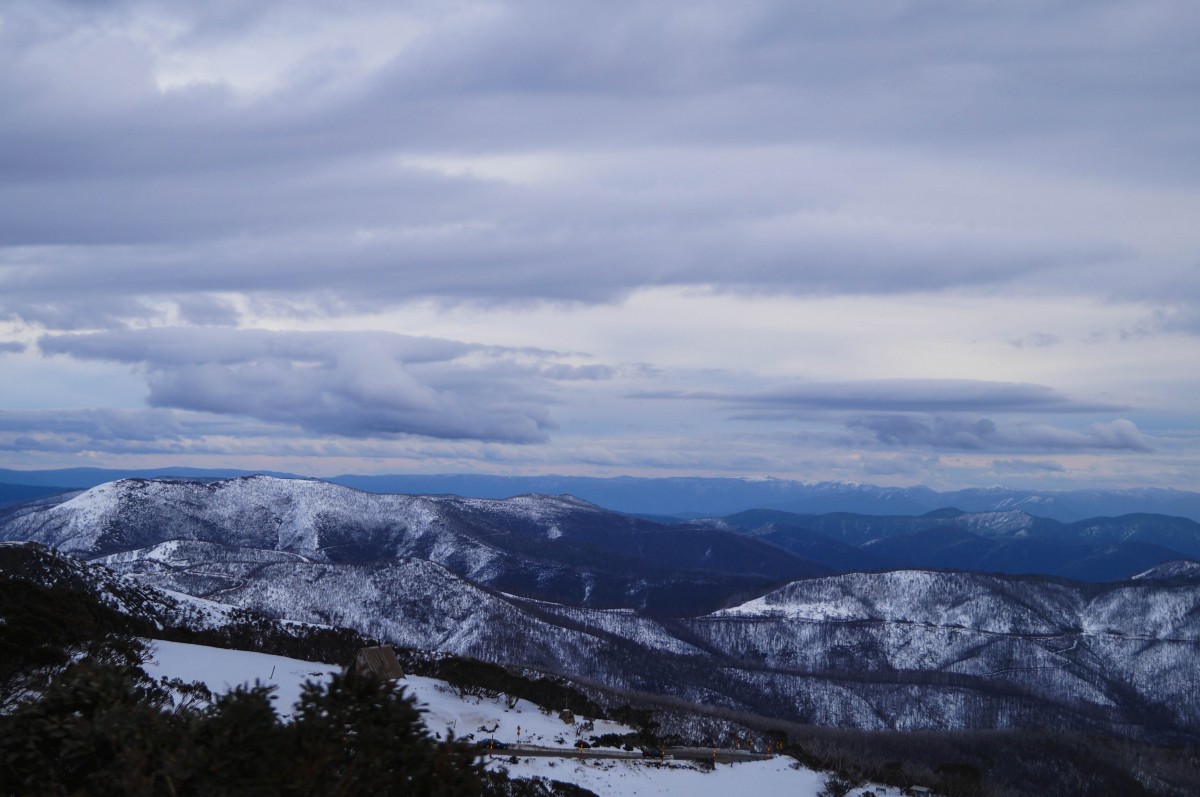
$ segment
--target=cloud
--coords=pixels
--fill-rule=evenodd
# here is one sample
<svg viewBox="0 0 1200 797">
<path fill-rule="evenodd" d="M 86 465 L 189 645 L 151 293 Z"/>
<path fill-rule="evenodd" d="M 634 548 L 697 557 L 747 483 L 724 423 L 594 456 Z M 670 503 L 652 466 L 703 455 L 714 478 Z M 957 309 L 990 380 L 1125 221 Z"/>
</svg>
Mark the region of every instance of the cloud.
<svg viewBox="0 0 1200 797">
<path fill-rule="evenodd" d="M 41 337 L 38 346 L 46 354 L 64 354 L 79 359 L 113 361 L 139 365 L 146 373 L 151 406 L 292 425 L 316 434 L 364 438 L 415 435 L 428 437 L 528 443 L 545 441 L 553 424 L 546 409 L 546 378 L 536 379 L 542 363 L 523 364 L 532 354 L 445 340 L 380 333 L 312 333 L 254 330 L 166 328 Z"/>
<path fill-rule="evenodd" d="M 873 415 L 856 418 L 848 422 L 848 428 L 866 430 L 880 443 L 889 447 L 927 447 L 942 450 L 986 451 L 1000 449 L 1015 449 L 1029 451 L 1053 451 L 1098 450 L 1148 452 L 1153 449 L 1134 423 L 1125 419 L 1091 424 L 1081 430 L 1072 430 L 1045 424 L 1013 424 L 1002 427 L 988 418 L 970 419 L 905 415 Z"/>
<path fill-rule="evenodd" d="M 1074 413 L 1116 410 L 1113 405 L 1072 400 L 1043 385 L 960 379 L 887 379 L 838 382 L 817 382 L 789 384 L 753 392 L 731 393 L 698 391 L 642 393 L 639 397 L 715 401 L 742 411 L 737 417 L 748 419 L 783 418 L 815 411 L 942 412 L 1029 412 Z"/>
<path fill-rule="evenodd" d="M 377 332 L 279 332 L 261 329 L 213 329 L 197 330 L 185 327 L 164 327 L 150 329 L 63 335 L 45 335 L 38 340 L 39 349 L 46 354 L 67 354 L 81 359 L 106 360 L 127 363 L 145 363 L 156 369 L 205 363 L 234 364 L 261 359 L 285 359 L 315 363 L 326 361 L 340 352 L 375 347 L 406 363 L 423 363 L 447 361 L 488 348 L 454 341 Z"/>
<path fill-rule="evenodd" d="M 1151 422 L 1159 455 L 1195 428 L 1190 371 L 1200 303 L 1200 160 L 1196 159 L 1200 18 L 1185 0 L 871 4 L 676 0 L 575 4 L 470 0 L 448 4 L 321 3 L 18 0 L 5 6 L 0 51 L 0 337 L 42 340 L 25 355 L 4 357 L 6 372 L 22 389 L 0 405 L 43 408 L 86 404 L 89 379 L 126 407 L 142 382 L 155 416 L 75 418 L 80 428 L 10 429 L 31 444 L 116 448 L 117 431 L 144 421 L 152 437 L 130 445 L 235 452 L 239 424 L 261 450 L 388 457 L 397 451 L 445 451 L 444 465 L 718 468 L 798 472 L 798 449 L 821 448 L 803 467 L 842 478 L 934 471 L 921 455 L 979 452 L 1028 452 L 1146 450 Z M 1194 464 L 1153 472 L 1191 485 Z M 269 332 L 258 327 L 411 332 Z M 860 379 L 917 374 L 971 379 Z M 761 438 L 728 442 L 747 428 Z M 413 453 L 408 468 L 433 467 Z"/>
<path fill-rule="evenodd" d="M 1073 277 L 1100 265 L 1146 277 L 1140 241 L 1074 214 L 1072 199 L 1088 191 L 1038 175 L 1021 183 L 1005 165 L 984 166 L 970 158 L 1011 156 L 1022 163 L 1047 148 L 1086 158 L 1086 172 L 1130 161 L 1190 162 L 1190 136 L 1173 145 L 1169 134 L 1196 122 L 1190 103 L 1179 102 L 1178 64 L 1192 55 L 1192 17 L 1162 5 L 1152 15 L 1104 2 L 1022 12 L 980 7 L 918 11 L 681 3 L 561 10 L 551 4 L 469 3 L 437 15 L 363 2 L 332 15 L 317 4 L 228 3 L 216 14 L 151 1 L 143 4 L 21 4 L 5 18 L 0 159 L 0 316 L 67 330 L 150 319 L 161 301 L 178 302 L 181 317 L 203 324 L 230 324 L 236 315 L 206 297 L 223 292 L 371 307 L 426 298 L 504 302 L 542 299 L 605 303 L 647 286 L 686 285 L 791 294 L 880 294 L 1036 284 L 1055 273 L 1085 292 L 1098 287 Z M 1053 218 L 1011 212 L 1043 193 L 1055 197 Z M 239 76 L 258 72 L 273 63 L 267 89 L 241 92 Z M 160 86 L 162 74 L 190 64 L 196 81 Z M 1127 16 L 1143 38 L 1114 33 Z M 540 167 L 493 169 L 504 161 Z"/>
<path fill-rule="evenodd" d="M 34 410 L 0 412 L 0 432 L 29 434 L 36 432 L 58 435 L 82 435 L 93 441 L 145 441 L 179 437 L 185 433 L 185 425 L 176 414 L 166 410 L 79 409 L 50 411 Z"/>
<path fill-rule="evenodd" d="M 937 223 L 904 223 L 806 208 L 787 196 L 747 217 L 741 207 L 754 203 L 750 187 L 730 186 L 700 201 L 682 192 L 664 198 L 653 186 L 655 166 L 634 154 L 627 168 L 643 168 L 647 183 L 616 192 L 603 185 L 548 186 L 535 190 L 462 178 L 413 177 L 399 172 L 380 186 L 318 175 L 300 187 L 271 176 L 247 175 L 248 187 L 229 197 L 226 185 L 198 189 L 181 204 L 163 202 L 161 186 L 151 182 L 114 191 L 103 185 L 70 189 L 48 184 L 45 197 L 0 190 L 0 244 L 0 282 L 5 288 L 0 313 L 65 329 L 78 325 L 76 306 L 98 325 L 114 323 L 87 307 L 101 297 L 109 319 L 146 317 L 136 297 L 180 302 L 183 315 L 229 323 L 231 311 L 212 302 L 201 312 L 193 295 L 238 292 L 267 297 L 323 298 L 358 307 L 389 306 L 425 297 L 502 302 L 543 299 L 601 302 L 617 299 L 643 286 L 709 285 L 730 290 L 768 290 L 799 294 L 859 293 L 886 294 L 997 284 L 1081 264 L 1124 259 L 1124 249 L 1116 243 Z M 24 215 L 53 227 L 36 235 L 19 226 Z M 700 153 L 700 165 L 730 155 Z M 753 164 L 768 180 L 770 164 Z"/>
<path fill-rule="evenodd" d="M 938 457 L 923 457 L 910 455 L 885 457 L 871 456 L 864 456 L 860 457 L 862 472 L 872 478 L 901 476 L 919 479 L 928 473 L 937 469 L 941 463 Z"/>
<path fill-rule="evenodd" d="M 1061 343 L 1061 338 L 1057 335 L 1051 333 L 1039 332 L 1032 332 L 1022 338 L 1016 339 L 1010 341 L 1011 345 L 1017 348 L 1039 348 L 1053 346 Z"/>
<path fill-rule="evenodd" d="M 279 447 L 283 441 L 280 428 L 200 414 L 150 408 L 140 409 L 85 408 L 46 410 L 0 410 L 0 450 L 11 452 L 46 452 L 76 454 L 83 452 L 172 454 L 185 455 L 217 449 L 232 450 L 228 442 L 236 439 L 273 438 L 272 447 Z"/>
<path fill-rule="evenodd" d="M 1055 473 L 1065 473 L 1066 469 L 1062 464 L 1054 461 L 1047 460 L 1007 459 L 1005 460 L 992 460 L 991 465 L 992 469 L 999 472 L 1023 474 L 1024 473 L 1040 473 L 1044 472 Z"/>
</svg>

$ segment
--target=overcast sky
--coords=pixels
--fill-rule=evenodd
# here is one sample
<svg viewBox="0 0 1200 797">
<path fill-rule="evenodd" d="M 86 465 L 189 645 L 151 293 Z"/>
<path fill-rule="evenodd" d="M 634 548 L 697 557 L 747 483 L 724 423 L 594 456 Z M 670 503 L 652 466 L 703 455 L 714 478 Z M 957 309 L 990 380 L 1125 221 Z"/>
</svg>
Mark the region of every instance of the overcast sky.
<svg viewBox="0 0 1200 797">
<path fill-rule="evenodd" d="M 758 476 L 933 486 L 1200 486 L 1200 7 L 1192 0 L 934 0 L 771 2 L 321 2 L 4 0 L 0 5 L 0 467 L 236 467 L 308 473 L 446 472 Z"/>
</svg>

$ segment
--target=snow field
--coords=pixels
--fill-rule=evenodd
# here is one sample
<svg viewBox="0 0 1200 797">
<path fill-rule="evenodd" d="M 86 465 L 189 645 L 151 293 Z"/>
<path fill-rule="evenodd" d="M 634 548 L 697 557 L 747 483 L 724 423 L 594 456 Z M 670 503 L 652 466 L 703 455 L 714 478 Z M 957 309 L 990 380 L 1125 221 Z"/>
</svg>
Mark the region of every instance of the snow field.
<svg viewBox="0 0 1200 797">
<path fill-rule="evenodd" d="M 274 709 L 282 716 L 288 716 L 299 699 L 302 685 L 309 680 L 322 680 L 341 670 L 340 666 L 302 661 L 285 657 L 244 651 L 227 650 L 186 643 L 151 640 L 152 659 L 144 665 L 145 672 L 156 680 L 161 677 L 178 678 L 186 682 L 198 681 L 204 683 L 215 695 L 227 692 L 240 685 L 253 686 L 255 682 L 276 687 L 273 697 Z"/>
<path fill-rule="evenodd" d="M 511 776 L 524 778 L 539 777 L 573 783 L 604 797 L 647 797 L 654 795 L 697 797 L 730 797 L 738 795 L 813 797 L 821 791 L 825 775 L 798 767 L 793 759 L 781 757 L 772 760 L 718 765 L 713 771 L 704 771 L 691 762 L 675 762 L 592 760 L 585 758 L 581 760 L 542 758 L 520 759 L 520 764 L 512 765 L 507 759 L 493 758 L 488 767 L 504 766 Z M 862 790 L 855 790 L 852 795 L 860 794 Z"/>
<path fill-rule="evenodd" d="M 719 765 L 709 772 L 690 762 L 643 760 L 610 760 L 580 757 L 571 749 L 577 740 L 608 733 L 623 734 L 632 730 L 618 723 L 580 718 L 573 724 L 565 723 L 555 714 L 520 699 L 510 706 L 506 699 L 462 695 L 443 681 L 411 675 L 403 681 L 406 693 L 415 697 L 431 733 L 443 736 L 450 730 L 459 738 L 494 739 L 510 745 L 516 743 L 519 726 L 521 743 L 564 749 L 565 757 L 520 757 L 517 749 L 496 750 L 487 761 L 488 768 L 503 768 L 516 778 L 542 777 L 576 784 L 600 795 L 714 797 L 787 794 L 791 797 L 815 797 L 822 787 L 824 774 L 800 767 L 793 759 L 781 756 L 770 760 Z M 285 718 L 298 700 L 304 681 L 322 680 L 341 670 L 339 666 L 251 652 L 228 650 L 183 643 L 151 640 L 152 658 L 145 666 L 148 675 L 203 682 L 216 694 L 256 682 L 276 687 L 274 706 Z"/>
</svg>

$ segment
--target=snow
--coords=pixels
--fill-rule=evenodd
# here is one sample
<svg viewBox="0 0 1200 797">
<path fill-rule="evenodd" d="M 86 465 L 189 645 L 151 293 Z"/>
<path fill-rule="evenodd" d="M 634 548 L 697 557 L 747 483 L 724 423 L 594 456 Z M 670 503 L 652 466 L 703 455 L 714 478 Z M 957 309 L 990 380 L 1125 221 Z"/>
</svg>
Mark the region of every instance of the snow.
<svg viewBox="0 0 1200 797">
<path fill-rule="evenodd" d="M 569 751 L 579 739 L 585 740 L 594 735 L 631 733 L 633 729 L 618 723 L 580 718 L 578 722 L 569 725 L 556 715 L 524 700 L 518 700 L 511 708 L 503 698 L 490 698 L 466 695 L 461 697 L 454 688 L 440 680 L 409 675 L 403 682 L 406 692 L 416 698 L 419 706 L 425 710 L 425 722 L 432 732 L 452 731 L 459 737 L 472 737 L 476 740 L 490 738 L 506 744 L 530 744 L 542 747 L 561 747 Z"/>
<path fill-rule="evenodd" d="M 564 749 L 564 757 L 521 757 L 519 748 L 498 751 L 486 761 L 489 768 L 503 768 L 514 778 L 542 777 L 576 784 L 599 795 L 721 797 L 732 794 L 787 794 L 796 797 L 815 797 L 821 789 L 826 775 L 803 767 L 789 757 L 719 765 L 710 771 L 693 762 L 646 759 L 617 760 L 580 756 L 572 750 L 576 739 L 609 733 L 624 734 L 632 729 L 617 723 L 579 718 L 573 725 L 523 699 L 510 706 L 505 699 L 460 695 L 453 687 L 437 679 L 409 676 L 401 684 L 423 710 L 427 727 L 438 736 L 452 730 L 457 737 L 490 738 L 513 745 L 520 727 L 520 743 Z M 309 680 L 320 681 L 341 670 L 339 666 L 278 656 L 157 640 L 151 640 L 152 658 L 144 667 L 151 676 L 204 682 L 217 695 L 237 686 L 258 683 L 277 687 L 275 709 L 284 717 L 299 698 L 302 685 Z M 861 794 L 865 786 L 850 793 Z"/>
<path fill-rule="evenodd" d="M 690 762 L 623 761 L 588 759 L 581 760 L 545 758 L 521 759 L 518 765 L 502 764 L 512 777 L 540 777 L 573 783 L 604 797 L 608 795 L 626 795 L 633 797 L 656 795 L 686 795 L 690 797 L 728 797 L 732 795 L 788 795 L 792 797 L 812 797 L 821 790 L 825 776 L 812 770 L 797 768 L 794 759 L 783 757 L 762 761 L 719 765 L 712 771 L 705 771 Z"/>
<path fill-rule="evenodd" d="M 186 643 L 151 640 L 152 658 L 144 667 L 147 673 L 156 680 L 161 677 L 178 678 L 186 682 L 201 681 L 215 694 L 227 692 L 240 685 L 253 686 L 256 682 L 277 687 L 273 699 L 276 712 L 286 717 L 299 699 L 302 685 L 308 680 L 322 680 L 342 669 L 335 665 L 309 662 L 285 657 L 251 652 L 221 649 Z"/>
</svg>

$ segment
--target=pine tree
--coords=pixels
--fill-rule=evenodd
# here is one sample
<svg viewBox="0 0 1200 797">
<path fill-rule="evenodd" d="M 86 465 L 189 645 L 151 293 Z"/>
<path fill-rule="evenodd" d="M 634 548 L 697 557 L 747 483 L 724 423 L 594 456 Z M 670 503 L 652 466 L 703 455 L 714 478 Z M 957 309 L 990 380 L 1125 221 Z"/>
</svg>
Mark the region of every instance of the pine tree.
<svg viewBox="0 0 1200 797">
<path fill-rule="evenodd" d="M 414 701 L 389 682 L 369 677 L 334 676 L 327 684 L 307 683 L 291 723 L 280 721 L 270 705 L 270 688 L 260 686 L 237 689 L 219 698 L 205 711 L 174 701 L 174 685 L 153 682 L 121 652 L 116 661 L 85 660 L 67 667 L 36 700 L 26 701 L 8 716 L 0 716 L 0 795 L 117 795 L 173 797 L 248 794 L 270 796 L 417 794 L 438 797 L 492 793 L 503 778 L 485 780 L 476 752 L 451 739 L 438 742 L 428 736 Z"/>
<path fill-rule="evenodd" d="M 481 770 L 474 752 L 452 739 L 436 742 L 427 735 L 414 701 L 390 683 L 372 676 L 336 676 L 324 684 L 307 683 L 297 706 L 294 725 L 296 771 L 292 787 L 295 794 L 355 795 L 373 793 L 407 793 L 440 797 L 444 795 L 478 794 L 482 791 Z"/>
<path fill-rule="evenodd" d="M 150 795 L 171 793 L 177 773 L 175 769 L 188 742 L 188 716 L 165 711 L 170 698 L 135 666 L 86 661 L 70 666 L 46 690 L 39 700 L 26 703 L 0 723 L 0 788 L 5 794 L 30 795 Z"/>
</svg>

